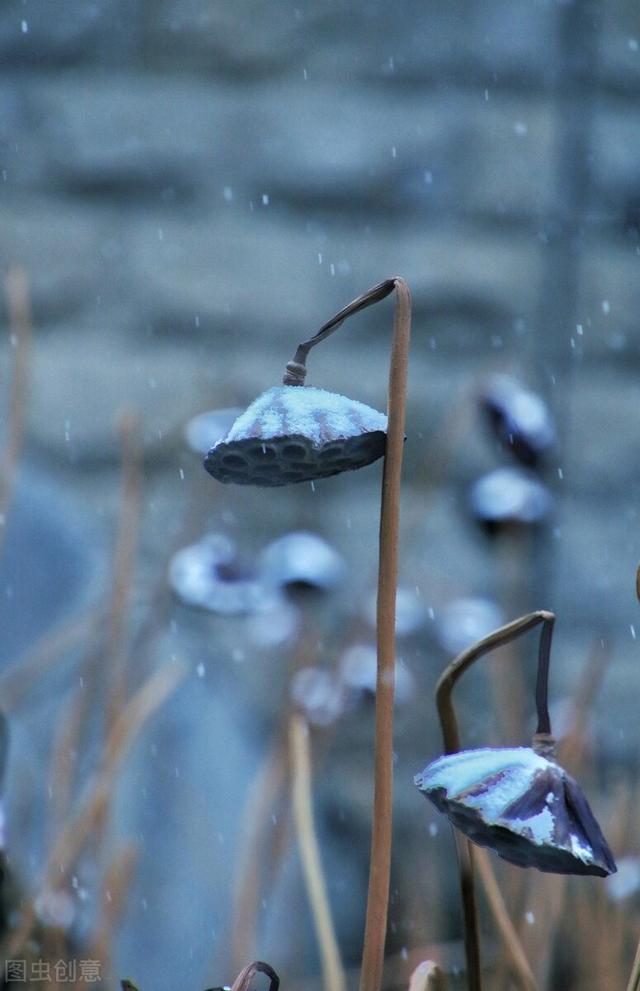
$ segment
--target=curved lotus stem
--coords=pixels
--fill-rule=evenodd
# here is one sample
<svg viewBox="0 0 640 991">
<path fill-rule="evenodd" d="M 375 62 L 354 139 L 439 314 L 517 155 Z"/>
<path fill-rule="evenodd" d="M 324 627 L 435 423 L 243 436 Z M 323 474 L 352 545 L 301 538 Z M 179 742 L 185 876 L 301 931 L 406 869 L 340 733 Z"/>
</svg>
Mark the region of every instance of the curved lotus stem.
<svg viewBox="0 0 640 991">
<path fill-rule="evenodd" d="M 256 961 L 246 966 L 237 977 L 232 986 L 231 991 L 248 991 L 251 979 L 256 973 L 263 973 L 267 975 L 270 981 L 269 991 L 278 991 L 280 983 L 279 977 L 270 965 L 261 961 Z"/>
<path fill-rule="evenodd" d="M 449 664 L 441 676 L 436 687 L 436 700 L 446 754 L 456 753 L 461 749 L 458 726 L 452 701 L 452 691 L 458 679 L 479 658 L 492 650 L 513 640 L 534 627 L 543 624 L 540 642 L 536 691 L 536 704 L 538 720 L 536 736 L 550 736 L 551 730 L 548 708 L 548 679 L 551 641 L 555 617 L 552 612 L 540 610 L 518 619 L 498 629 L 465 650 Z"/>
<path fill-rule="evenodd" d="M 400 278 L 392 278 L 376 285 L 343 308 L 325 324 L 319 330 L 313 337 L 298 346 L 293 359 L 287 365 L 282 384 L 289 385 L 303 385 L 306 374 L 306 361 L 308 353 L 312 348 L 332 334 L 348 317 L 387 297 L 402 283 L 408 291 L 406 284 Z"/>
<path fill-rule="evenodd" d="M 548 679 L 551 641 L 555 617 L 552 612 L 540 610 L 518 619 L 498 629 L 465 650 L 449 664 L 441 676 L 436 687 L 436 701 L 446 755 L 461 750 L 458 726 L 452 699 L 453 688 L 460 677 L 479 658 L 492 650 L 513 640 L 534 627 L 543 624 L 540 641 L 536 690 L 536 702 L 538 722 L 534 746 L 548 752 L 553 749 L 553 745 L 548 707 Z M 473 873 L 473 855 L 470 841 L 454 832 L 457 851 L 464 922 L 464 937 L 469 987 L 470 991 L 481 991 L 481 974 L 479 937 Z"/>
</svg>

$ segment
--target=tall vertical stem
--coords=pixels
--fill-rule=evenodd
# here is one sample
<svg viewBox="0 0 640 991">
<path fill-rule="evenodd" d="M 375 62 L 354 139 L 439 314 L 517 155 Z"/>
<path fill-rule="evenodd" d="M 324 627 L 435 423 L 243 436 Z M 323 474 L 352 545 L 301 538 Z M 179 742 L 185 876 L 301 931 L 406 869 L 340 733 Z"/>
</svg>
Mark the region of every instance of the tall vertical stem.
<svg viewBox="0 0 640 991">
<path fill-rule="evenodd" d="M 374 763 L 374 793 L 370 868 L 362 965 L 359 991 L 379 991 L 381 985 L 388 911 L 392 830 L 393 749 L 393 717 L 395 666 L 395 616 L 398 562 L 398 548 L 401 472 L 404 440 L 406 392 L 411 316 L 411 300 L 408 286 L 401 278 L 395 278 L 396 301 L 389 381 L 387 438 L 382 485 L 380 525 L 377 612 L 377 673 Z"/>
</svg>

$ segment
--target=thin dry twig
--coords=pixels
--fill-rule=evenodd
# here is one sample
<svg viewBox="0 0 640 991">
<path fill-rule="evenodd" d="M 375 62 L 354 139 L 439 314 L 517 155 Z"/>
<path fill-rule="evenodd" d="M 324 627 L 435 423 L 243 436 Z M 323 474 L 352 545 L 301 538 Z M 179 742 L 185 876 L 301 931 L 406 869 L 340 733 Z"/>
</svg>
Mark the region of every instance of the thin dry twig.
<svg viewBox="0 0 640 991">
<path fill-rule="evenodd" d="M 640 987 L 640 940 L 639 942 L 636 951 L 629 979 L 626 987 L 626 991 L 637 991 Z"/>
<path fill-rule="evenodd" d="M 335 934 L 313 817 L 312 800 L 311 763 L 308 726 L 301 714 L 292 714 L 289 727 L 289 750 L 292 773 L 292 795 L 294 819 L 304 876 L 318 940 L 325 991 L 346 991 L 346 979 Z"/>
<path fill-rule="evenodd" d="M 474 852 L 474 860 L 484 888 L 488 903 L 512 966 L 526 991 L 538 991 L 539 986 L 529 964 L 516 930 L 510 917 L 492 868 L 486 850 L 477 847 Z"/>
<path fill-rule="evenodd" d="M 102 963 L 102 978 L 107 981 L 110 965 L 112 944 L 118 921 L 124 908 L 125 899 L 131 884 L 134 869 L 138 856 L 136 845 L 128 844 L 117 851 L 106 871 L 102 887 L 102 898 L 101 911 L 92 943 L 91 956 Z"/>
<path fill-rule="evenodd" d="M 67 652 L 77 647 L 98 624 L 100 614 L 98 610 L 92 608 L 79 617 L 74 619 L 53 632 L 47 632 L 0 675 L 0 695 L 3 711 L 8 714 L 22 704 L 32 688 L 52 666 L 66 656 Z"/>
<path fill-rule="evenodd" d="M 265 855 L 262 842 L 272 811 L 285 791 L 289 769 L 287 760 L 290 707 L 288 700 L 281 710 L 269 749 L 250 787 L 240 826 L 241 845 L 234 891 L 234 907 L 231 931 L 232 963 L 235 968 L 253 955 L 260 892 L 275 881 L 290 840 L 290 806 L 287 802 L 272 831 L 272 838 Z M 315 663 L 317 648 L 312 647 L 313 638 L 306 629 L 289 658 L 286 684 L 290 684 L 293 674 L 303 666 Z M 265 866 L 270 868 L 265 878 Z"/>
<path fill-rule="evenodd" d="M 598 639 L 592 644 L 572 706 L 569 731 L 560 742 L 558 749 L 562 764 L 575 774 L 582 765 L 585 751 L 587 723 L 590 717 L 595 699 L 600 689 L 612 656 L 611 644 L 607 641 Z"/>
<path fill-rule="evenodd" d="M 142 480 L 142 456 L 135 417 L 124 413 L 119 424 L 122 441 L 122 469 L 121 492 L 116 549 L 114 554 L 112 592 L 107 623 L 107 644 L 104 661 L 111 674 L 110 683 L 110 697 L 107 704 L 107 727 L 111 728 L 123 706 L 126 695 L 126 631 L 127 609 L 131 599 L 131 591 L 137 551 L 141 504 Z"/>
<path fill-rule="evenodd" d="M 43 873 L 41 888 L 47 890 L 59 883 L 61 877 L 67 875 L 72 865 L 80 854 L 93 830 L 103 814 L 110 797 L 119 768 L 133 740 L 148 719 L 176 689 L 188 672 L 182 664 L 170 663 L 157 670 L 129 701 L 116 720 L 106 743 L 102 766 L 86 787 L 85 794 L 61 831 L 48 857 Z M 21 923 L 9 937 L 6 951 L 9 958 L 13 957 L 28 937 L 36 918 L 35 900 L 31 899 L 24 908 Z"/>
<path fill-rule="evenodd" d="M 284 787 L 287 771 L 283 741 L 279 735 L 260 767 L 250 789 L 242 818 L 241 843 L 237 880 L 234 890 L 234 903 L 231 942 L 233 967 L 239 966 L 239 961 L 250 956 L 253 948 L 256 916 L 261 875 L 260 841 L 262 830 L 275 800 Z"/>
</svg>

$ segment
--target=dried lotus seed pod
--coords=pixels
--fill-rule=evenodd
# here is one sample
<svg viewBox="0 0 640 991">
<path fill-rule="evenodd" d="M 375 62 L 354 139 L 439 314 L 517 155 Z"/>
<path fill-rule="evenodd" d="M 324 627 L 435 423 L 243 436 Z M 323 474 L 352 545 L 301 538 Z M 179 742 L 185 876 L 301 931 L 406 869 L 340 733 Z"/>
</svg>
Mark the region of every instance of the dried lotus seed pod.
<svg viewBox="0 0 640 991">
<path fill-rule="evenodd" d="M 547 405 L 541 397 L 524 387 L 514 379 L 505 375 L 496 375 L 489 380 L 480 398 L 480 402 L 498 439 L 504 447 L 508 449 L 522 465 L 536 468 L 556 443 L 556 433 L 553 420 Z"/>
<path fill-rule="evenodd" d="M 531 748 L 486 748 L 449 754 L 434 761 L 414 779 L 416 786 L 456 827 L 475 843 L 491 848 L 503 859 L 522 867 L 534 867 L 543 872 L 569 874 L 607 876 L 617 871 L 614 859 L 580 786 L 554 761 L 546 758 Z"/>
<path fill-rule="evenodd" d="M 215 444 L 204 459 L 205 468 L 214 477 L 224 483 L 247 484 L 270 487 L 315 480 L 362 467 L 382 457 L 385 451 L 387 422 L 386 416 L 360 402 L 320 389 L 304 386 L 279 386 L 269 390 L 256 399 L 236 421 L 224 439 Z"/>
<path fill-rule="evenodd" d="M 483 527 L 492 535 L 507 527 L 528 527 L 538 525 L 548 516 L 552 508 L 552 497 L 547 487 L 529 472 L 519 468 L 500 468 L 492 471 L 478 479 L 470 490 L 469 501 L 472 514 Z"/>
<path fill-rule="evenodd" d="M 343 559 L 334 548 L 318 535 L 305 531 L 298 531 L 285 534 L 272 542 L 266 547 L 260 556 L 259 562 L 260 572 L 266 584 L 292 592 L 309 590 L 314 591 L 328 592 L 341 584 L 346 574 L 346 566 Z"/>
</svg>

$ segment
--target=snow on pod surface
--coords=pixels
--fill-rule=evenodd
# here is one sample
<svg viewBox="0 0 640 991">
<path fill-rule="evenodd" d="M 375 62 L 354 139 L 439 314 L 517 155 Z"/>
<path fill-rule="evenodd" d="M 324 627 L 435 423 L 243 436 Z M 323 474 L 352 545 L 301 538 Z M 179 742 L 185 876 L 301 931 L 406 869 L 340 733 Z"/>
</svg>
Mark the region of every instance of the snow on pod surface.
<svg viewBox="0 0 640 991">
<path fill-rule="evenodd" d="M 206 456 L 204 464 L 208 472 L 222 482 L 266 486 L 277 486 L 304 481 L 310 481 L 365 466 L 383 456 L 386 443 L 387 417 L 362 403 L 334 393 L 308 386 L 278 386 L 260 395 L 235 422 L 224 439 L 215 444 Z"/>
</svg>

